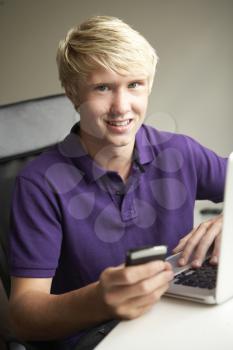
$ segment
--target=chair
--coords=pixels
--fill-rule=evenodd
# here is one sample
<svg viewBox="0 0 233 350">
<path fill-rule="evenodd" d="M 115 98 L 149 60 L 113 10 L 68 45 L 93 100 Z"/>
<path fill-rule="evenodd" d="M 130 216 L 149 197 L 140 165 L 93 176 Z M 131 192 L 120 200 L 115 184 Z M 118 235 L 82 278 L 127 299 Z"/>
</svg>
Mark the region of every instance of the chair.
<svg viewBox="0 0 233 350">
<path fill-rule="evenodd" d="M 0 349 L 13 350 L 17 350 L 34 349 L 28 344 L 23 344 L 16 340 L 9 324 L 8 303 L 8 299 L 10 291 L 10 281 L 7 256 L 9 215 L 11 196 L 15 178 L 19 170 L 24 166 L 26 162 L 33 158 L 44 150 L 62 140 L 69 132 L 74 123 L 80 118 L 70 102 L 64 94 L 57 95 L 41 98 L 0 106 Z"/>
</svg>

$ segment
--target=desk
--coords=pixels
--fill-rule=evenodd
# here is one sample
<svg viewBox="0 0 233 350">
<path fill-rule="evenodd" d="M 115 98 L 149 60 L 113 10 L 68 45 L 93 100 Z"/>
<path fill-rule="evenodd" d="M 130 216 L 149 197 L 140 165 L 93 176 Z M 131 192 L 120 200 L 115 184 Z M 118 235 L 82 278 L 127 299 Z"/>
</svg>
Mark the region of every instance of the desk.
<svg viewBox="0 0 233 350">
<path fill-rule="evenodd" d="M 192 350 L 233 350 L 233 299 L 223 304 L 214 306 L 195 303 L 171 298 L 167 297 L 163 297 L 160 302 L 156 305 L 146 314 L 137 319 L 129 321 L 122 321 L 96 348 L 96 350 Z"/>
</svg>

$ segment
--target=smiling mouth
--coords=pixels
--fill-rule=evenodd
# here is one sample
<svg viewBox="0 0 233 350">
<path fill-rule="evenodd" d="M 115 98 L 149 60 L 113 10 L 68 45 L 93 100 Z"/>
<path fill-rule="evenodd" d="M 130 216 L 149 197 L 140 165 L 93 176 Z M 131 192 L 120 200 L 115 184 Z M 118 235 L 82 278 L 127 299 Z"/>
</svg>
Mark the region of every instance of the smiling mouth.
<svg viewBox="0 0 233 350">
<path fill-rule="evenodd" d="M 106 123 L 112 126 L 120 127 L 129 125 L 131 123 L 132 119 L 126 119 L 128 120 L 120 121 L 106 121 Z"/>
</svg>

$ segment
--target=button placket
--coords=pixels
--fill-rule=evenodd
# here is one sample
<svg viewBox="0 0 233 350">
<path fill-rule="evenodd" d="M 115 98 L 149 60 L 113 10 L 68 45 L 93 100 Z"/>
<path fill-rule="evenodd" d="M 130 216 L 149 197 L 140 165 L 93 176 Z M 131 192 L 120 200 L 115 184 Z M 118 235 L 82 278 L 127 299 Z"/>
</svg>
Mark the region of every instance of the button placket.
<svg viewBox="0 0 233 350">
<path fill-rule="evenodd" d="M 134 203 L 134 192 L 132 191 L 133 192 L 129 191 L 131 192 L 127 192 L 123 200 L 121 210 L 121 217 L 123 222 L 128 221 L 133 219 L 137 217 L 137 212 Z"/>
</svg>

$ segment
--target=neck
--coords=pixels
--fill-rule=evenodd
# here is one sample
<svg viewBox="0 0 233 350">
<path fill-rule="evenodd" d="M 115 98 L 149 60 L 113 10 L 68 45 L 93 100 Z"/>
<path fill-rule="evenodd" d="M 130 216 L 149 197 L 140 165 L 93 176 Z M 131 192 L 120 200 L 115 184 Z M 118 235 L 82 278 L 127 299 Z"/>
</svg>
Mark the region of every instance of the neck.
<svg viewBox="0 0 233 350">
<path fill-rule="evenodd" d="M 99 164 L 108 170 L 117 172 L 121 177 L 124 182 L 126 182 L 129 176 L 131 171 L 132 161 L 132 155 L 133 151 L 127 156 L 125 151 L 121 149 L 121 155 L 119 155 L 112 153 L 112 155 L 108 154 L 109 159 L 108 157 L 107 160 L 104 156 L 103 163 L 97 156 L 96 159 L 97 163 Z M 104 161 L 106 165 L 104 167 Z"/>
<path fill-rule="evenodd" d="M 99 166 L 109 171 L 115 171 L 120 175 L 124 182 L 126 181 L 129 175 L 131 170 L 133 150 L 134 150 L 134 143 L 123 146 L 105 145 L 101 145 L 97 144 L 94 140 L 87 138 L 81 133 L 80 136 L 81 142 L 84 148 L 87 152 L 95 161 Z"/>
</svg>

